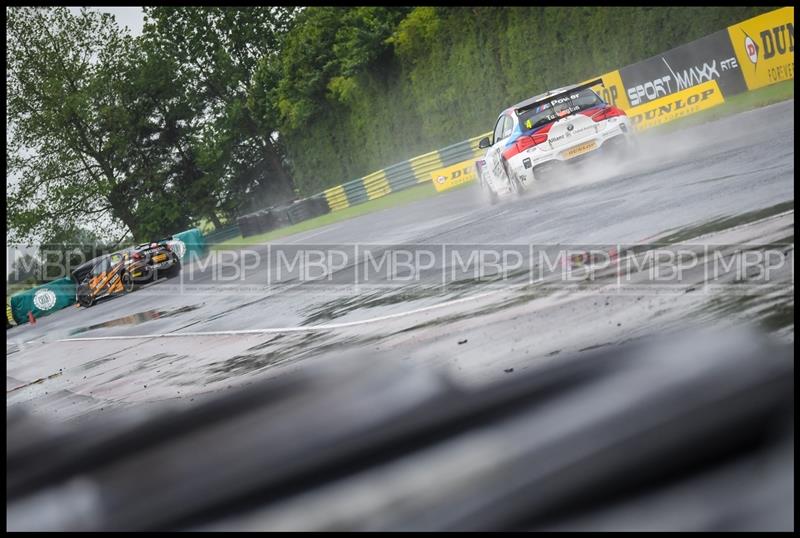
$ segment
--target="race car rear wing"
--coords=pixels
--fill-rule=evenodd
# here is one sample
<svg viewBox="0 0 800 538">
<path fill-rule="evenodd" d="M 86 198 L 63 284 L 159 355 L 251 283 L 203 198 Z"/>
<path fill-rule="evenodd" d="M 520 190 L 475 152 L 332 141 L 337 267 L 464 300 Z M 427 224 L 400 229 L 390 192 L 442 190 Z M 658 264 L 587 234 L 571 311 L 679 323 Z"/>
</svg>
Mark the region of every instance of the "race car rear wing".
<svg viewBox="0 0 800 538">
<path fill-rule="evenodd" d="M 531 109 L 546 103 L 549 103 L 579 91 L 599 85 L 604 86 L 602 78 L 600 78 L 576 86 L 562 92 L 548 96 L 547 97 L 515 110 L 516 114 L 519 115 Z"/>
</svg>

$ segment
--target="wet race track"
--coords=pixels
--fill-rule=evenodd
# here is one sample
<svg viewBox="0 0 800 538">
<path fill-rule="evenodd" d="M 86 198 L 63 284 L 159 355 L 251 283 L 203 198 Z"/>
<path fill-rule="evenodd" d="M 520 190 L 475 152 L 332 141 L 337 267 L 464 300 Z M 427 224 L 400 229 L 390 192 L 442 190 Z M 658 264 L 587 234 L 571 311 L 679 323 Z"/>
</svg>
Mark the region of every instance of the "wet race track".
<svg viewBox="0 0 800 538">
<path fill-rule="evenodd" d="M 78 419 L 106 409 L 147 405 L 182 405 L 230 388 L 353 355 L 364 361 L 406 361 L 416 367 L 440 366 L 467 384 L 481 384 L 558 359 L 562 355 L 613 345 L 684 325 L 752 323 L 793 342 L 793 262 L 776 268 L 768 285 L 742 293 L 706 289 L 709 275 L 702 264 L 689 270 L 679 284 L 666 289 L 644 285 L 621 288 L 614 267 L 601 268 L 589 286 L 567 286 L 531 272 L 532 245 L 587 245 L 608 248 L 657 242 L 713 244 L 728 254 L 741 243 L 780 245 L 784 255 L 793 256 L 794 100 L 682 130 L 642 137 L 640 155 L 621 170 L 587 164 L 579 176 L 536 186 L 524 196 L 488 206 L 475 186 L 284 238 L 276 245 L 251 245 L 224 258 L 214 250 L 212 262 L 188 264 L 179 280 L 163 281 L 87 309 L 69 308 L 7 332 L 7 406 L 21 405 L 55 419 Z M 352 265 L 345 264 L 324 282 L 305 282 L 291 269 L 282 272 L 277 252 L 292 253 L 301 248 L 381 251 L 403 245 L 415 253 L 427 250 L 444 253 L 428 262 L 418 278 L 405 281 L 378 275 L 367 283 L 356 282 Z M 448 250 L 483 249 L 495 245 L 519 252 L 521 263 L 506 279 L 495 281 L 450 273 Z"/>
</svg>

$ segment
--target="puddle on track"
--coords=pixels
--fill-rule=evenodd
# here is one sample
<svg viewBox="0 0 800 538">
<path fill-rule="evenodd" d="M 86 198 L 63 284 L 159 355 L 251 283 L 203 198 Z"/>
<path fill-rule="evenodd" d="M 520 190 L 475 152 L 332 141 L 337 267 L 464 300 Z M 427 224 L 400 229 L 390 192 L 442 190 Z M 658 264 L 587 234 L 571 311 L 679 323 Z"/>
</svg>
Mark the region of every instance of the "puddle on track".
<svg viewBox="0 0 800 538">
<path fill-rule="evenodd" d="M 196 310 L 203 305 L 191 305 L 172 310 L 150 310 L 104 322 L 76 329 L 69 332 L 69 336 L 72 336 L 101 328 L 129 325 L 137 325 L 151 320 L 166 318 Z"/>
</svg>

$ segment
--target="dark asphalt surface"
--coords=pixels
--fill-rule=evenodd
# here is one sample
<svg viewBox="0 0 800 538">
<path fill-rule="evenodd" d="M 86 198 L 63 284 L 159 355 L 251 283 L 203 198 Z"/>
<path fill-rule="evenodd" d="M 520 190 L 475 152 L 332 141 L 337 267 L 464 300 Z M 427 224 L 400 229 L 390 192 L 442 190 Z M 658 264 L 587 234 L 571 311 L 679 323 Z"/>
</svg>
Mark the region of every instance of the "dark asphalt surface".
<svg viewBox="0 0 800 538">
<path fill-rule="evenodd" d="M 509 287 L 487 297 L 487 288 L 477 285 L 463 289 L 420 290 L 420 285 L 395 284 L 392 290 L 348 286 L 348 269 L 339 272 L 331 285 L 299 284 L 292 273 L 276 279 L 275 246 L 253 245 L 243 277 L 231 266 L 221 268 L 220 260 L 204 268 L 186 267 L 181 281 L 161 282 L 86 309 L 69 308 L 7 332 L 7 406 L 23 404 L 56 417 L 78 417 L 96 409 L 186 399 L 247 382 L 255 375 L 274 375 L 321 360 L 333 360 L 347 350 L 378 352 L 388 360 L 408 360 L 421 365 L 444 365 L 473 383 L 493 378 L 512 365 L 524 369 L 557 357 L 559 353 L 609 345 L 692 318 L 707 322 L 752 321 L 780 310 L 782 317 L 773 324 L 783 337 L 793 339 L 793 273 L 784 275 L 782 290 L 753 302 L 672 294 L 591 294 L 576 308 L 577 295 L 566 292 L 524 295 Z M 689 237 L 715 232 L 714 242 L 793 241 L 794 100 L 672 133 L 643 136 L 639 158 L 619 169 L 596 163 L 574 177 L 538 186 L 523 197 L 488 206 L 473 186 L 282 239 L 279 245 L 361 245 L 524 244 L 637 244 L 681 233 Z M 58 342 L 68 338 L 134 336 L 276 328 L 297 328 L 368 320 L 372 323 L 307 331 L 160 338 Z M 435 264 L 422 284 L 434 283 L 442 264 Z M 461 302 L 431 310 L 420 309 L 462 298 Z M 751 224 L 765 217 L 773 217 L 764 224 Z"/>
</svg>

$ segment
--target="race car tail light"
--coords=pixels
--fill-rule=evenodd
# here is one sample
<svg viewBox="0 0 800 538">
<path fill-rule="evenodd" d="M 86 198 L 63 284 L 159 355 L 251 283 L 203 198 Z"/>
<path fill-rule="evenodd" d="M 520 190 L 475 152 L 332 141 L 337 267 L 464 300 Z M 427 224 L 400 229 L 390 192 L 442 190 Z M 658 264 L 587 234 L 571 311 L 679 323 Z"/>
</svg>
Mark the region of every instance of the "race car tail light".
<svg viewBox="0 0 800 538">
<path fill-rule="evenodd" d="M 603 121 L 610 118 L 620 116 L 626 116 L 625 112 L 618 108 L 613 106 L 608 107 L 603 109 L 597 113 L 592 115 L 591 118 L 593 121 L 598 122 Z"/>
<path fill-rule="evenodd" d="M 506 160 L 507 160 L 521 152 L 542 143 L 546 142 L 548 138 L 548 134 L 545 131 L 527 136 L 522 136 L 517 140 L 515 144 L 508 148 L 503 154 Z"/>
</svg>

